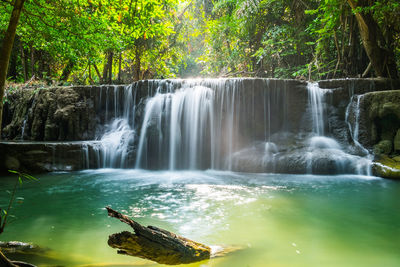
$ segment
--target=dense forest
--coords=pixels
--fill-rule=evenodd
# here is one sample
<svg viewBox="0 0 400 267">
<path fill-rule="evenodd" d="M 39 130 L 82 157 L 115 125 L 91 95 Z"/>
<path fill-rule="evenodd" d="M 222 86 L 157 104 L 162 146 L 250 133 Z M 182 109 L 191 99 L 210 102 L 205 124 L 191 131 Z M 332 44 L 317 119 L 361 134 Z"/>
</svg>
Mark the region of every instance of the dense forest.
<svg viewBox="0 0 400 267">
<path fill-rule="evenodd" d="M 66 84 L 126 83 L 142 79 L 184 77 L 222 77 L 243 76 L 312 79 L 321 79 L 345 77 L 375 77 L 379 76 L 397 78 L 400 64 L 400 3 L 396 0 L 242 0 L 191 0 L 187 1 L 165 0 L 60 0 L 56 1 L 40 0 L 26 0 L 22 9 L 9 63 L 7 78 L 9 84 L 38 80 L 51 84 Z M 0 0 L 0 40 L 4 39 L 15 0 Z"/>
</svg>

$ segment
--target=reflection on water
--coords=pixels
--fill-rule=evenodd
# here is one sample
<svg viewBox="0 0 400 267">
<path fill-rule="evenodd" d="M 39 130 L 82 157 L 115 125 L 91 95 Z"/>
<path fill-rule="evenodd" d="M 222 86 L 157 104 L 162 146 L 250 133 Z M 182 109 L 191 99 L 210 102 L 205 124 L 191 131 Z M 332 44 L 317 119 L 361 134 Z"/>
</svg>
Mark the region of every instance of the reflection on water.
<svg viewBox="0 0 400 267">
<path fill-rule="evenodd" d="M 153 263 L 132 257 L 117 255 L 115 251 L 107 246 L 108 234 L 130 229 L 117 220 L 107 217 L 104 207 L 108 205 L 136 218 L 141 224 L 158 226 L 209 245 L 238 245 L 245 249 L 227 256 L 187 266 L 386 266 L 400 266 L 400 244 L 398 240 L 400 233 L 400 183 L 381 179 L 361 176 L 320 176 L 304 175 L 248 174 L 209 171 L 203 172 L 162 172 L 131 170 L 102 169 L 71 173 L 62 173 L 40 176 L 40 182 L 24 183 L 17 195 L 24 198 L 24 202 L 16 205 L 13 213 L 19 218 L 7 227 L 0 239 L 29 241 L 51 249 L 44 257 L 26 256 L 22 258 L 40 266 L 80 266 L 84 265 L 99 266 L 143 266 Z M 12 188 L 13 178 L 4 177 L 0 179 L 0 205 L 4 206 L 8 199 L 5 191 Z"/>
</svg>

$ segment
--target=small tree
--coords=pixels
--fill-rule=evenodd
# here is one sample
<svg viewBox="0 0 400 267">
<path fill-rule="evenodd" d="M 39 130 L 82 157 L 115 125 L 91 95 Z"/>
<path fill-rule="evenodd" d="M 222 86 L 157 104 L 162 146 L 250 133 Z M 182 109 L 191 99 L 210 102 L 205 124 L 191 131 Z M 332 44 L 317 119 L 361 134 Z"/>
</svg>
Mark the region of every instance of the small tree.
<svg viewBox="0 0 400 267">
<path fill-rule="evenodd" d="M 24 179 L 36 181 L 38 180 L 34 177 L 28 174 L 17 171 L 11 170 L 8 171 L 11 173 L 15 174 L 19 177 L 18 178 L 15 183 L 13 189 L 9 192 L 10 194 L 10 199 L 7 208 L 4 209 L 0 207 L 0 234 L 3 233 L 8 221 L 8 219 L 10 216 L 10 211 L 12 208 L 13 204 L 15 200 L 15 196 L 18 186 L 22 184 L 23 180 Z"/>
<path fill-rule="evenodd" d="M 14 185 L 13 189 L 9 192 L 10 194 L 10 199 L 8 205 L 6 209 L 4 209 L 0 207 L 0 234 L 4 232 L 4 229 L 9 221 L 8 219 L 11 215 L 10 216 L 10 211 L 12 208 L 15 198 L 15 196 L 18 186 L 22 184 L 23 180 L 24 179 L 36 181 L 38 180 L 34 177 L 28 174 L 17 171 L 11 170 L 9 170 L 9 172 L 17 175 L 18 177 Z M 19 265 L 14 264 L 3 254 L 1 250 L 0 251 L 0 266 L 9 267 L 16 267 Z"/>
<path fill-rule="evenodd" d="M 2 123 L 3 105 L 3 99 L 5 91 L 5 84 L 8 68 L 9 61 L 15 37 L 17 27 L 19 19 L 25 0 L 15 0 L 13 9 L 5 36 L 3 42 L 0 52 L 0 140 L 1 138 Z"/>
</svg>

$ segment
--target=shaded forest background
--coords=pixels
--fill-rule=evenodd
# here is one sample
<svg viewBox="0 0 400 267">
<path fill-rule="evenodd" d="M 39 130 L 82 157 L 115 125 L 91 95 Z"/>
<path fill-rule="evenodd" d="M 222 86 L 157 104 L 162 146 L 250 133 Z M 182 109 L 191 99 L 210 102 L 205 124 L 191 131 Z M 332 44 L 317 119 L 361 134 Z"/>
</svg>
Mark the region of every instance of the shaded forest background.
<svg viewBox="0 0 400 267">
<path fill-rule="evenodd" d="M 51 84 L 66 84 L 126 83 L 142 79 L 183 77 L 212 77 L 245 76 L 282 78 L 319 79 L 346 77 L 375 77 L 380 76 L 396 78 L 400 64 L 400 2 L 396 0 L 327 0 L 323 1 L 309 0 L 193 0 L 186 1 L 166 0 L 61 0 L 57 1 L 41 0 L 26 0 L 21 14 L 8 69 L 7 79 L 9 84 L 38 80 Z M 13 7 L 13 0 L 0 0 L 0 41 L 4 37 Z"/>
</svg>

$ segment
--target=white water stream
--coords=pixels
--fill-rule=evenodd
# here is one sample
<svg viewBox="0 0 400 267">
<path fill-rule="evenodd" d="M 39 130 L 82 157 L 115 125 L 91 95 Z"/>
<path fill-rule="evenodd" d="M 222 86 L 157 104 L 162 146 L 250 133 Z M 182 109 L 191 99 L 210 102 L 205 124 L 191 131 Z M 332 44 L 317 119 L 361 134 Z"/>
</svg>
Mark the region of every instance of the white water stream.
<svg viewBox="0 0 400 267">
<path fill-rule="evenodd" d="M 281 155 L 288 149 L 292 149 L 291 139 L 284 140 L 290 131 L 295 134 L 303 133 L 303 144 L 309 149 L 304 152 L 307 173 L 313 173 L 315 168 L 325 161 L 334 162 L 334 173 L 350 172 L 360 174 L 370 174 L 370 159 L 352 155 L 345 152 L 344 147 L 331 137 L 327 131 L 325 91 L 315 83 L 307 83 L 308 107 L 304 107 L 303 117 L 311 122 L 311 129 L 297 129 L 291 120 L 294 115 L 291 91 L 285 86 L 272 85 L 270 80 L 260 79 L 262 85 L 255 86 L 253 80 L 253 88 L 243 88 L 243 79 L 197 79 L 193 80 L 154 81 L 148 86 L 148 98 L 136 99 L 137 88 L 131 85 L 121 90 L 116 87 L 107 87 L 105 94 L 105 110 L 106 130 L 97 143 L 90 144 L 92 152 L 85 150 L 86 162 L 90 161 L 89 157 L 94 157 L 95 167 L 162 169 L 176 170 L 181 169 L 209 169 L 236 170 L 241 163 L 235 159 L 239 152 L 260 142 L 264 142 L 261 160 L 267 171 L 275 171 L 276 164 L 283 159 Z M 354 130 L 350 128 L 354 142 L 358 142 L 358 125 Z M 139 105 L 142 119 L 135 125 Z M 280 142 L 276 143 L 276 136 L 280 136 Z"/>
</svg>

